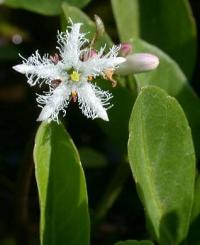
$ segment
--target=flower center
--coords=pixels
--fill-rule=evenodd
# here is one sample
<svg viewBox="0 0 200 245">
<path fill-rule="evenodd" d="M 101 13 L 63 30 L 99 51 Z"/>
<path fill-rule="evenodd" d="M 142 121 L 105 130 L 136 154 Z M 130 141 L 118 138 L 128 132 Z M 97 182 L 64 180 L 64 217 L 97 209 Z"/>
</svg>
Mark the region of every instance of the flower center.
<svg viewBox="0 0 200 245">
<path fill-rule="evenodd" d="M 80 74 L 76 71 L 72 71 L 72 73 L 70 75 L 71 80 L 77 82 L 80 80 Z"/>
</svg>

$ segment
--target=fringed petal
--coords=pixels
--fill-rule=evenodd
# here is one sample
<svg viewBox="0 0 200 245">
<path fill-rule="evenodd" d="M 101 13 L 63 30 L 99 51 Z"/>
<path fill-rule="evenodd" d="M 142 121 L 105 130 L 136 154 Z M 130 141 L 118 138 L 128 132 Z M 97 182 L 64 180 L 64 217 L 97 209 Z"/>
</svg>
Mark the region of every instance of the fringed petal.
<svg viewBox="0 0 200 245">
<path fill-rule="evenodd" d="M 44 95 L 38 95 L 37 101 L 40 105 L 42 108 L 42 110 L 37 120 L 38 121 L 43 121 L 47 120 L 49 122 L 53 120 L 58 122 L 58 116 L 60 111 L 64 111 L 63 112 L 65 116 L 67 106 L 68 106 L 70 100 L 71 90 L 71 84 L 61 83 L 56 89 L 52 90 Z"/>
<path fill-rule="evenodd" d="M 27 82 L 32 86 L 39 82 L 44 82 L 49 83 L 53 80 L 62 78 L 61 77 L 61 72 L 58 63 L 56 66 L 48 57 L 48 55 L 43 55 L 45 56 L 41 57 L 37 50 L 34 54 L 27 59 L 21 56 L 23 59 L 23 63 L 15 66 L 12 68 L 19 72 L 26 75 L 26 76 L 28 80 Z"/>
<path fill-rule="evenodd" d="M 106 55 L 103 55 L 105 48 L 101 48 L 97 55 L 92 57 L 89 59 L 83 62 L 82 63 L 80 69 L 85 77 L 86 76 L 92 75 L 94 77 L 101 75 L 102 75 L 103 71 L 107 70 L 108 69 L 115 69 L 120 64 L 126 61 L 126 59 L 122 57 L 117 57 L 118 52 L 120 48 L 120 46 L 113 46 L 110 50 Z"/>
<path fill-rule="evenodd" d="M 105 91 L 103 91 L 98 87 L 87 82 L 82 82 L 77 88 L 78 100 L 79 106 L 82 111 L 82 112 L 86 117 L 94 119 L 98 117 L 106 121 L 109 121 L 108 116 L 106 110 L 111 107 L 109 100 L 113 97 L 112 96 L 109 92 Z"/>
<path fill-rule="evenodd" d="M 80 23 L 73 24 L 71 21 L 71 25 L 66 32 L 60 32 L 57 37 L 59 46 L 57 48 L 59 51 L 62 58 L 63 62 L 66 66 L 66 68 L 77 67 L 77 66 L 79 63 L 79 62 L 81 51 L 80 52 L 81 47 L 87 43 L 88 43 L 88 41 L 85 37 L 85 35 L 84 33 L 80 33 L 80 28 L 82 24 Z"/>
</svg>

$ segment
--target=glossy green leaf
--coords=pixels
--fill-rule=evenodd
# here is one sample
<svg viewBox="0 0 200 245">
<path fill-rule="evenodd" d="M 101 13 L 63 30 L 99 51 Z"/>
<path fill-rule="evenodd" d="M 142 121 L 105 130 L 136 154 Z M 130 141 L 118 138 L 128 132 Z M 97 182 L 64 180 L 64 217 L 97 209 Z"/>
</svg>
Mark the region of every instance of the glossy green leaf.
<svg viewBox="0 0 200 245">
<path fill-rule="evenodd" d="M 80 8 L 81 7 L 85 7 L 83 6 L 87 5 L 90 0 L 4 0 L 4 4 L 10 7 L 16 8 L 20 8 L 28 10 L 45 15 L 57 15 L 61 13 L 61 7 L 62 3 L 66 3 L 71 4 Z"/>
<path fill-rule="evenodd" d="M 185 73 L 190 77 L 193 71 L 195 65 L 196 59 L 197 44 L 196 37 L 196 28 L 195 23 L 189 3 L 187 0 L 146 0 L 112 0 L 112 5 L 121 41 L 126 42 L 133 37 L 139 37 L 157 46 L 163 50 L 176 60 L 182 68 Z"/>
<path fill-rule="evenodd" d="M 135 37 L 133 38 L 140 37 L 140 15 L 139 4 L 137 1 L 133 0 L 111 0 L 112 6 L 113 11 L 117 27 L 119 34 L 120 40 L 123 42 L 128 42 L 130 38 Z"/>
<path fill-rule="evenodd" d="M 39 194 L 41 214 L 40 227 L 41 244 L 44 245 L 73 245 L 77 245 L 81 244 L 85 245 L 89 245 L 89 223 L 88 204 L 86 186 L 84 174 L 77 151 L 70 137 L 61 124 L 53 123 L 42 123 L 37 133 L 35 142 L 34 155 L 36 178 Z"/>
<path fill-rule="evenodd" d="M 190 128 L 183 111 L 175 99 L 171 97 L 163 90 L 157 87 L 150 86 L 142 89 L 135 103 L 132 113 L 129 126 L 130 132 L 128 147 L 129 157 L 131 168 L 136 182 L 137 188 L 146 212 L 149 229 L 157 241 L 162 245 L 176 245 L 186 238 L 189 226 L 193 200 L 193 196 L 195 173 L 195 157 Z"/>
<path fill-rule="evenodd" d="M 153 245 L 153 242 L 145 240 L 141 241 L 133 240 L 129 240 L 125 241 L 120 241 L 114 244 L 117 245 Z"/>
<path fill-rule="evenodd" d="M 133 41 L 135 48 L 135 52 L 147 52 L 152 53 L 158 56 L 160 60 L 160 66 L 155 70 L 147 73 L 139 74 L 135 75 L 139 87 L 143 87 L 149 85 L 153 85 L 157 86 L 166 90 L 168 94 L 174 97 L 178 100 L 182 107 L 188 119 L 191 128 L 194 141 L 195 145 L 195 149 L 199 158 L 200 156 L 200 126 L 199 128 L 200 122 L 200 100 L 195 93 L 188 83 L 187 79 L 177 64 L 167 55 L 156 47 L 149 44 L 143 41 L 138 39 L 138 40 Z"/>
</svg>

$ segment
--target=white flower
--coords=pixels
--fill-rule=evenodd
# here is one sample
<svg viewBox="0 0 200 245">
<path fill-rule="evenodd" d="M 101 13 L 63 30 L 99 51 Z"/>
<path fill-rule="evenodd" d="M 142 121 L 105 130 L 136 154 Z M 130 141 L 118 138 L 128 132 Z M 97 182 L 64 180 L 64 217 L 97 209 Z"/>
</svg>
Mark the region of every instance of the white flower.
<svg viewBox="0 0 200 245">
<path fill-rule="evenodd" d="M 59 53 L 54 56 L 45 55 L 41 57 L 37 50 L 29 59 L 23 58 L 23 63 L 13 67 L 15 70 L 26 75 L 28 82 L 31 86 L 44 83 L 49 84 L 49 91 L 43 95 L 38 95 L 37 101 L 42 108 L 42 110 L 37 120 L 40 121 L 48 120 L 49 121 L 53 120 L 58 121 L 58 115 L 61 110 L 66 114 L 66 109 L 71 99 L 75 102 L 78 101 L 79 106 L 85 116 L 93 119 L 99 117 L 108 122 L 108 116 L 106 111 L 110 106 L 109 100 L 113 97 L 108 91 L 102 91 L 99 87 L 92 83 L 93 80 L 100 75 L 107 79 L 111 80 L 114 85 L 114 81 L 112 78 L 112 74 L 119 64 L 123 63 L 126 59 L 121 57 L 117 57 L 120 46 L 113 46 L 107 54 L 104 54 L 105 48 L 101 48 L 99 52 L 92 50 L 89 46 L 89 41 L 84 34 L 80 32 L 81 23 L 71 24 L 70 27 L 64 32 L 58 33 L 58 48 Z"/>
</svg>

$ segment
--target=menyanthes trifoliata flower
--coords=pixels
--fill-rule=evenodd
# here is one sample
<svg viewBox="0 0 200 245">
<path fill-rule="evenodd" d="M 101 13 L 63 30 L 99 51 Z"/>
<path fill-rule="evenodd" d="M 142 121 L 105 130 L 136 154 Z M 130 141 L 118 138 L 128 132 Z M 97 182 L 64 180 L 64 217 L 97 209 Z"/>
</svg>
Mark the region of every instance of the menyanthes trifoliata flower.
<svg viewBox="0 0 200 245">
<path fill-rule="evenodd" d="M 38 51 L 27 59 L 23 58 L 23 63 L 12 67 L 17 71 L 26 75 L 29 84 L 32 86 L 39 84 L 45 83 L 49 85 L 49 91 L 37 96 L 37 101 L 42 110 L 37 120 L 39 121 L 43 121 L 47 120 L 49 122 L 53 120 L 58 121 L 59 112 L 62 111 L 65 115 L 67 107 L 70 101 L 76 102 L 77 101 L 82 112 L 87 117 L 93 119 L 99 117 L 106 121 L 109 120 L 106 110 L 111 106 L 109 101 L 113 96 L 107 91 L 101 90 L 94 82 L 95 78 L 102 75 L 104 78 L 112 81 L 115 86 L 115 82 L 112 78 L 112 74 L 119 64 L 123 63 L 126 59 L 122 57 L 117 57 L 120 46 L 113 46 L 106 55 L 105 53 L 105 46 L 98 51 L 98 52 L 92 48 L 89 41 L 86 37 L 86 34 L 80 32 L 81 23 L 77 23 L 73 24 L 72 21 L 66 32 L 61 32 L 57 34 L 58 44 L 58 55 L 57 53 L 53 56 L 45 55 L 41 57 Z"/>
</svg>

